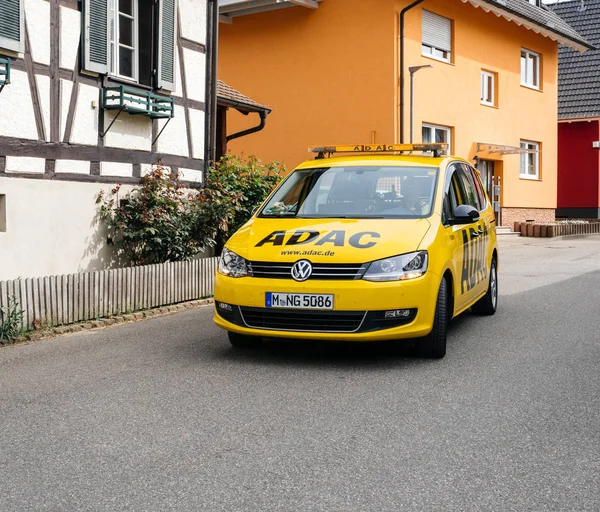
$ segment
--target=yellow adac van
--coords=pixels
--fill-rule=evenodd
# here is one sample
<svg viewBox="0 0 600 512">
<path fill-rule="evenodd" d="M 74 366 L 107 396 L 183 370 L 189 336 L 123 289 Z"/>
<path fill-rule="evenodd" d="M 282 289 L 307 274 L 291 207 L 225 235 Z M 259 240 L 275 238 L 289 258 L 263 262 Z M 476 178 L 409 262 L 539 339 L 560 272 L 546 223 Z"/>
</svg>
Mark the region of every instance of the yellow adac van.
<svg viewBox="0 0 600 512">
<path fill-rule="evenodd" d="M 265 337 L 357 341 L 417 339 L 417 348 L 424 357 L 440 358 L 445 356 L 447 326 L 450 319 L 470 308 L 475 314 L 490 315 L 495 313 L 498 301 L 496 219 L 477 172 L 466 160 L 445 155 L 447 144 L 417 144 L 413 145 L 331 146 L 312 148 L 317 157 L 300 165 L 281 183 L 247 223 L 227 241 L 220 259 L 215 284 L 215 323 L 228 331 L 230 342 L 237 347 L 253 346 Z"/>
</svg>

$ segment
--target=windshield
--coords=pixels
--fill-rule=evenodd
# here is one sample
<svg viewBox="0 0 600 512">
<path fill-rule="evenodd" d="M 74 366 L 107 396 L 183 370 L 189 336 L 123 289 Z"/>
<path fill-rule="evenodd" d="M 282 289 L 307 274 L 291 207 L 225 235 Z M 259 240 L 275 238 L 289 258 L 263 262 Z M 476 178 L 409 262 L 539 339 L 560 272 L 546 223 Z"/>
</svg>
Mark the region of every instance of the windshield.
<svg viewBox="0 0 600 512">
<path fill-rule="evenodd" d="M 421 218 L 429 216 L 432 210 L 438 172 L 438 168 L 378 166 L 366 166 L 364 167 L 340 167 L 309 169 L 296 171 L 289 176 L 275 192 L 260 213 L 260 217 L 335 218 Z"/>
</svg>

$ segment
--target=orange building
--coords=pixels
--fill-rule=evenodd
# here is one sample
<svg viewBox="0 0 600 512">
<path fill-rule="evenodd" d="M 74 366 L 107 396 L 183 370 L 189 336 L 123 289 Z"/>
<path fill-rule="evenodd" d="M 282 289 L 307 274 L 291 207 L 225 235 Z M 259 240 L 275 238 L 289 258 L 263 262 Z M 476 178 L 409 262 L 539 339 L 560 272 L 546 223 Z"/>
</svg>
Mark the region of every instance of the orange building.
<svg viewBox="0 0 600 512">
<path fill-rule="evenodd" d="M 404 142 L 441 141 L 450 143 L 452 153 L 476 162 L 504 226 L 523 220 L 553 221 L 557 199 L 557 92 L 558 42 L 583 52 L 592 46 L 539 0 L 289 0 L 220 0 L 219 77 L 237 86 L 272 110 L 264 130 L 229 144 L 230 152 L 253 154 L 264 160 L 279 160 L 291 168 L 310 157 L 306 150 L 310 145 Z M 232 111 L 228 116 L 228 130 L 242 131 L 250 122 L 243 116 Z"/>
</svg>

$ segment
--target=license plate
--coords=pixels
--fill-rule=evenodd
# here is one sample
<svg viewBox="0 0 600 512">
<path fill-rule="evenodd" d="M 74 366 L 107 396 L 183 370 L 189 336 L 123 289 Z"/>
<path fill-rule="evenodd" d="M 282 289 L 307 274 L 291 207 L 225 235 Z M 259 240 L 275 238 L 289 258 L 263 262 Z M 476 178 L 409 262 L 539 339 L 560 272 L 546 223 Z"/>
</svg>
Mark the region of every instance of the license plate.
<svg viewBox="0 0 600 512">
<path fill-rule="evenodd" d="M 266 308 L 273 308 L 300 309 L 316 309 L 333 310 L 333 295 L 323 294 L 302 294 L 282 293 L 266 292 Z"/>
</svg>

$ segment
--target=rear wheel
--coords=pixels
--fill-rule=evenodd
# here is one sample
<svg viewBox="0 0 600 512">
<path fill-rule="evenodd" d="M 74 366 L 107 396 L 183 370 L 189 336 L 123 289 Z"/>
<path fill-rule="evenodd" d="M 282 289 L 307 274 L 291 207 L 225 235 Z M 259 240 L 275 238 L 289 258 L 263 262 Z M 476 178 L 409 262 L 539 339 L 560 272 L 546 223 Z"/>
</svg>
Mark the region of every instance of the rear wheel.
<svg viewBox="0 0 600 512">
<path fill-rule="evenodd" d="M 496 260 L 493 258 L 490 269 L 490 275 L 488 289 L 485 295 L 472 306 L 472 312 L 479 315 L 492 315 L 496 312 L 498 299 L 498 292 L 497 269 Z"/>
<path fill-rule="evenodd" d="M 437 298 L 433 327 L 430 333 L 423 338 L 417 341 L 417 351 L 420 356 L 435 359 L 440 359 L 444 357 L 446 353 L 446 348 L 447 328 L 449 319 L 448 308 L 448 285 L 446 279 L 442 278 Z"/>
<path fill-rule="evenodd" d="M 230 332 L 228 332 L 229 341 L 233 347 L 238 348 L 253 348 L 259 346 L 261 343 L 261 338 L 253 336 L 246 335 Z"/>
</svg>

